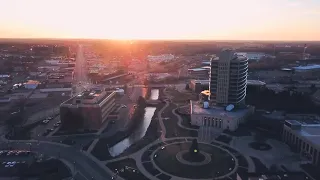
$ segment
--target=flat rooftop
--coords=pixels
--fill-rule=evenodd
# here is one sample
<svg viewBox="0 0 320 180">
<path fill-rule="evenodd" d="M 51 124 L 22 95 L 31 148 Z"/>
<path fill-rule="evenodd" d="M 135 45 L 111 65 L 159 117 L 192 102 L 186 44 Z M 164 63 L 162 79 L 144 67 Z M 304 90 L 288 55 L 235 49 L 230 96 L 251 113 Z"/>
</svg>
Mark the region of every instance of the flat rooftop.
<svg viewBox="0 0 320 180">
<path fill-rule="evenodd" d="M 314 65 L 310 65 L 304 66 L 293 67 L 293 69 L 298 70 L 309 70 L 320 69 L 320 65 L 318 64 Z"/>
<path fill-rule="evenodd" d="M 254 85 L 261 86 L 266 85 L 266 83 L 262 81 L 256 80 L 247 80 L 247 85 Z M 209 84 L 209 80 L 190 80 L 196 83 L 207 84 Z"/>
<path fill-rule="evenodd" d="M 315 124 L 304 124 L 296 120 L 288 120 L 286 121 L 294 125 L 301 125 L 301 129 L 293 130 L 292 128 L 291 131 L 295 132 L 298 136 L 303 137 L 309 142 L 311 142 L 313 145 L 318 147 L 319 149 L 320 147 L 320 122 L 319 122 Z"/>
<path fill-rule="evenodd" d="M 223 116 L 227 116 L 231 118 L 238 118 L 243 116 L 246 115 L 249 110 L 248 108 L 242 109 L 235 109 L 232 111 L 226 111 L 224 107 L 214 106 L 209 107 L 208 109 L 204 109 L 201 104 L 196 101 L 191 101 L 190 105 L 191 107 L 191 114 L 206 115 L 212 115 Z"/>
<path fill-rule="evenodd" d="M 192 79 L 194 80 L 190 80 L 194 83 L 207 84 L 209 84 L 209 80 L 198 80 Z"/>
<path fill-rule="evenodd" d="M 73 97 L 68 100 L 64 103 L 62 104 L 76 104 L 74 100 L 77 99 L 82 100 L 80 104 L 100 104 L 104 99 L 110 95 L 113 91 L 108 91 L 100 90 L 94 89 L 96 90 L 84 91 L 82 92 L 76 96 Z M 98 99 L 96 102 L 95 99 Z"/>
<path fill-rule="evenodd" d="M 207 69 L 201 68 L 190 68 L 192 69 L 188 69 L 188 71 L 207 71 Z"/>
<path fill-rule="evenodd" d="M 256 80 L 247 80 L 247 85 L 256 85 L 261 86 L 266 85 L 266 83 L 262 81 Z"/>
</svg>

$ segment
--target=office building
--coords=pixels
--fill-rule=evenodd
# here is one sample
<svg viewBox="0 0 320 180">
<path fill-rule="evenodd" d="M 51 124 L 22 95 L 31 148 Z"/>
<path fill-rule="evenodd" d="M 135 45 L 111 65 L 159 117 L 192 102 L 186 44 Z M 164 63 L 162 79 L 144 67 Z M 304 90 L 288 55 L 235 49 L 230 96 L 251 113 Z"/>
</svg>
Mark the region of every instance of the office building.
<svg viewBox="0 0 320 180">
<path fill-rule="evenodd" d="M 220 54 L 218 58 L 212 58 L 210 66 L 211 68 L 209 76 L 209 92 L 204 91 L 200 94 L 198 102 L 194 101 L 190 102 L 191 125 L 210 127 L 221 130 L 228 130 L 235 131 L 238 127 L 240 123 L 244 123 L 248 117 L 254 112 L 254 107 L 245 105 L 245 101 L 247 82 L 248 61 L 246 57 L 238 56 L 233 50 L 223 50 Z M 206 86 L 206 81 L 192 81 L 190 88 L 200 92 L 201 87 Z"/>
<path fill-rule="evenodd" d="M 207 80 L 198 80 L 192 79 L 194 80 L 190 80 L 189 87 L 193 92 L 199 93 L 203 91 L 204 90 L 209 90 L 209 86 L 210 82 L 207 78 Z M 262 81 L 256 80 L 247 80 L 247 88 L 254 89 L 260 89 L 265 87 L 266 85 L 266 83 Z"/>
<path fill-rule="evenodd" d="M 62 123 L 63 129 L 99 129 L 110 113 L 115 105 L 116 92 L 112 91 L 113 92 L 106 91 L 102 88 L 100 89 L 96 89 L 85 91 L 74 97 L 61 104 L 60 109 L 60 116 Z"/>
<path fill-rule="evenodd" d="M 309 120 L 305 121 L 291 120 L 286 120 L 284 124 L 284 126 L 282 136 L 283 141 L 303 156 L 308 158 L 313 165 L 320 166 L 320 125 L 319 120 Z"/>
<path fill-rule="evenodd" d="M 230 111 L 225 110 L 225 108 L 220 106 L 209 106 L 205 104 L 208 102 L 202 102 L 190 101 L 191 123 L 193 125 L 211 127 L 218 129 L 224 130 L 226 129 L 231 131 L 235 131 L 238 128 L 239 124 L 243 123 L 246 121 L 247 117 L 251 115 L 254 111 L 254 107 L 252 106 L 248 106 L 244 108 L 239 109 L 235 109 Z"/>
<path fill-rule="evenodd" d="M 211 67 L 210 76 L 210 84 L 209 88 L 210 92 L 210 100 L 212 104 L 220 106 L 226 106 L 232 104 L 236 106 L 240 106 L 245 104 L 246 87 L 247 83 L 248 59 L 243 56 L 239 56 L 232 50 L 226 49 L 228 50 L 223 50 L 217 58 L 213 58 L 210 65 Z"/>
<path fill-rule="evenodd" d="M 203 80 L 208 79 L 210 69 L 206 68 L 195 68 L 191 69 L 188 69 L 188 76 L 194 79 Z"/>
</svg>

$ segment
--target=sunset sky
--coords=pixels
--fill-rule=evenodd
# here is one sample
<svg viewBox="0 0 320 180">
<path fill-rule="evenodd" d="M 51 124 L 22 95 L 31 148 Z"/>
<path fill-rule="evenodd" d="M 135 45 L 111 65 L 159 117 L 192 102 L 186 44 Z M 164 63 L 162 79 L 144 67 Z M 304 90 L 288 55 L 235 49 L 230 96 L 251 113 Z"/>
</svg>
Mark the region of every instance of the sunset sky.
<svg viewBox="0 0 320 180">
<path fill-rule="evenodd" d="M 320 40 L 320 0 L 0 0 L 0 38 L 96 38 L 119 39 L 202 39 L 225 40 Z"/>
</svg>

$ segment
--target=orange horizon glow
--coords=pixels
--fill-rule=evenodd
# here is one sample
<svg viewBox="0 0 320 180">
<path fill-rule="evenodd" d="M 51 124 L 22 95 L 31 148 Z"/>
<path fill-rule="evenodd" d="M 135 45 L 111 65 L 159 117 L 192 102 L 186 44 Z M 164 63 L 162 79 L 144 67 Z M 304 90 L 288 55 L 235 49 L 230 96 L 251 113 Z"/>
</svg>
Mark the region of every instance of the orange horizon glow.
<svg viewBox="0 0 320 180">
<path fill-rule="evenodd" d="M 0 0 L 0 38 L 51 38 L 96 39 L 143 40 L 269 40 L 304 40 L 313 41 L 320 40 L 320 25 L 318 21 L 320 17 L 320 2 L 316 0 L 244 0 L 240 1 L 234 0 L 160 0 L 90 0 L 64 0 L 27 0 Z"/>
</svg>

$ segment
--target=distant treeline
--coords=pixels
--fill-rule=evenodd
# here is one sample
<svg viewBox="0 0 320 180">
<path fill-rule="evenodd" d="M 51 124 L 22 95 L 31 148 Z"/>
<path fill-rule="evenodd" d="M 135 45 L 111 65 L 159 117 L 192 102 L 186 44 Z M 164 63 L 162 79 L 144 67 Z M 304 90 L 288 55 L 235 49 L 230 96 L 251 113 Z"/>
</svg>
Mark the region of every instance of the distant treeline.
<svg viewBox="0 0 320 180">
<path fill-rule="evenodd" d="M 162 54 L 171 54 L 180 55 L 178 54 L 186 55 L 209 54 L 214 54 L 218 53 L 225 47 L 230 46 L 239 47 L 242 43 L 232 43 L 210 42 L 172 42 L 168 41 L 160 42 L 137 42 L 132 44 L 128 43 L 122 43 L 111 41 L 109 42 L 105 42 L 95 43 L 94 48 L 104 56 L 121 56 L 125 58 L 126 56 L 135 57 L 144 57 L 151 54 L 153 55 Z M 274 48 L 274 44 L 267 44 L 262 48 L 249 48 L 245 47 L 236 49 L 237 51 L 250 52 L 262 52 L 270 54 L 277 54 L 280 52 L 286 52 L 303 53 L 303 47 L 289 47 L 291 48 L 283 47 L 278 47 Z M 320 55 L 320 45 L 308 45 L 307 53 L 314 55 Z"/>
</svg>

